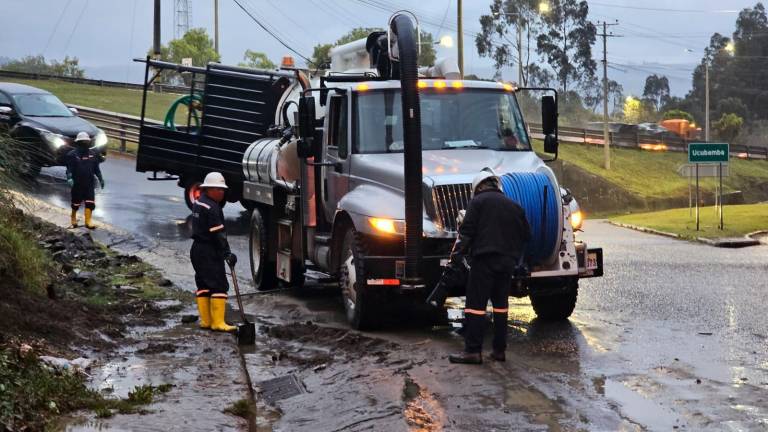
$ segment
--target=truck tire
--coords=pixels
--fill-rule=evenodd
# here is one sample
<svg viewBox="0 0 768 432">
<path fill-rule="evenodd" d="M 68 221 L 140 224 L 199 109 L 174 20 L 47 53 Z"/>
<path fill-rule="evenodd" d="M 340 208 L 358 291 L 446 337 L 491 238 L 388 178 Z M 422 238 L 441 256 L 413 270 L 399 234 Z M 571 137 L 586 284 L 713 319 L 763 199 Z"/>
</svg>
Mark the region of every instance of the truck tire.
<svg viewBox="0 0 768 432">
<path fill-rule="evenodd" d="M 266 223 L 261 211 L 257 208 L 251 213 L 249 244 L 249 253 L 251 268 L 251 272 L 254 285 L 259 291 L 266 291 L 277 287 L 276 266 L 274 261 L 270 261 L 268 255 L 268 248 L 266 227 Z"/>
<path fill-rule="evenodd" d="M 363 239 L 353 227 L 348 227 L 345 233 L 341 244 L 339 273 L 342 298 L 348 322 L 355 330 L 373 330 L 379 326 L 376 304 L 373 293 L 367 283 L 363 259 L 365 252 Z"/>
<path fill-rule="evenodd" d="M 531 290 L 530 300 L 537 317 L 544 321 L 560 321 L 568 319 L 574 310 L 577 302 L 578 290 L 578 281 L 575 279 L 567 279 L 560 284 L 565 283 L 558 291 L 539 294 L 534 294 L 535 289 Z"/>
<path fill-rule="evenodd" d="M 197 180 L 193 180 L 185 184 L 184 194 L 185 202 L 190 211 L 193 209 L 194 203 L 200 196 L 202 192 L 201 186 L 202 182 Z"/>
</svg>

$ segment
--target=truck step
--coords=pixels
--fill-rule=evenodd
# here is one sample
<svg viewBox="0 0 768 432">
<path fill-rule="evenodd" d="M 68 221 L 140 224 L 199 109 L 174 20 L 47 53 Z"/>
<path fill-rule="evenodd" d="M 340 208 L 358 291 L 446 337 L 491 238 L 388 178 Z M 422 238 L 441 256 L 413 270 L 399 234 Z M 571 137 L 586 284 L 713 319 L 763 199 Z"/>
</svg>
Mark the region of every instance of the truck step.
<svg viewBox="0 0 768 432">
<path fill-rule="evenodd" d="M 326 245 L 330 243 L 331 237 L 331 233 L 319 233 L 315 234 L 315 242 L 318 244 Z"/>
</svg>

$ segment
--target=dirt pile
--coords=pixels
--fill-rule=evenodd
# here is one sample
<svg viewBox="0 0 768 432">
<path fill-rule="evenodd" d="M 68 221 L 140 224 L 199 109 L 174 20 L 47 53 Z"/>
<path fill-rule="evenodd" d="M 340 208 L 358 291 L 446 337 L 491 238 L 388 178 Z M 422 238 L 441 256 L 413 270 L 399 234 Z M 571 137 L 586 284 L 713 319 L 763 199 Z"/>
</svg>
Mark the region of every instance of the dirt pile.
<svg viewBox="0 0 768 432">
<path fill-rule="evenodd" d="M 169 310 L 163 310 L 155 304 L 155 300 L 169 297 L 169 293 L 158 285 L 165 281 L 159 274 L 134 256 L 119 255 L 95 243 L 88 232 L 79 230 L 68 231 L 34 218 L 27 218 L 20 228 L 29 239 L 50 258 L 48 273 L 50 282 L 46 289 L 47 296 L 6 280 L 0 282 L 0 341 L 15 337 L 28 341 L 42 340 L 52 353 L 63 354 L 84 349 L 99 351 L 111 347 L 124 336 L 126 325 L 137 324 L 151 325 L 161 323 L 161 317 Z"/>
</svg>

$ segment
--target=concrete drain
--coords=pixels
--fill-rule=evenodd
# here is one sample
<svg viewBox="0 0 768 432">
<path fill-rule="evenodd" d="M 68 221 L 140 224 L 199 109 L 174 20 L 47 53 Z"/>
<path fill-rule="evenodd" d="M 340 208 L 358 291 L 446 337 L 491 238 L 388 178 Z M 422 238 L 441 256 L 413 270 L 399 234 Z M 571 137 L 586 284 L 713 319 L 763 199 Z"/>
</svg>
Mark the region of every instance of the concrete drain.
<svg viewBox="0 0 768 432">
<path fill-rule="evenodd" d="M 304 393 L 304 386 L 296 375 L 287 375 L 263 381 L 257 385 L 261 389 L 260 393 L 266 402 L 271 404 L 277 401 L 285 399 Z"/>
</svg>

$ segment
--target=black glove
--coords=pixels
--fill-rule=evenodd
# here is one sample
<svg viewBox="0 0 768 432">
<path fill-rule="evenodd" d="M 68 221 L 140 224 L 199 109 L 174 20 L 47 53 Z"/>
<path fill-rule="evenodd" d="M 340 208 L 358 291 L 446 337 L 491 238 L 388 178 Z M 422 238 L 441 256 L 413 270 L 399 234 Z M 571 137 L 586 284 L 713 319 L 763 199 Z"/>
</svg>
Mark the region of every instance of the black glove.
<svg viewBox="0 0 768 432">
<path fill-rule="evenodd" d="M 452 249 L 447 267 L 451 268 L 455 268 L 459 266 L 459 265 L 463 265 L 462 261 L 464 257 L 468 256 L 471 242 L 471 238 L 468 236 L 459 234 L 456 239 Z"/>
<path fill-rule="evenodd" d="M 441 277 L 441 279 L 437 284 L 434 289 L 429 295 L 426 300 L 426 303 L 431 306 L 437 308 L 442 308 L 447 298 L 448 293 L 446 287 Z"/>
<path fill-rule="evenodd" d="M 234 253 L 230 252 L 226 252 L 224 256 L 224 258 L 226 262 L 230 267 L 234 267 L 236 265 L 237 261 L 237 257 Z"/>
</svg>

